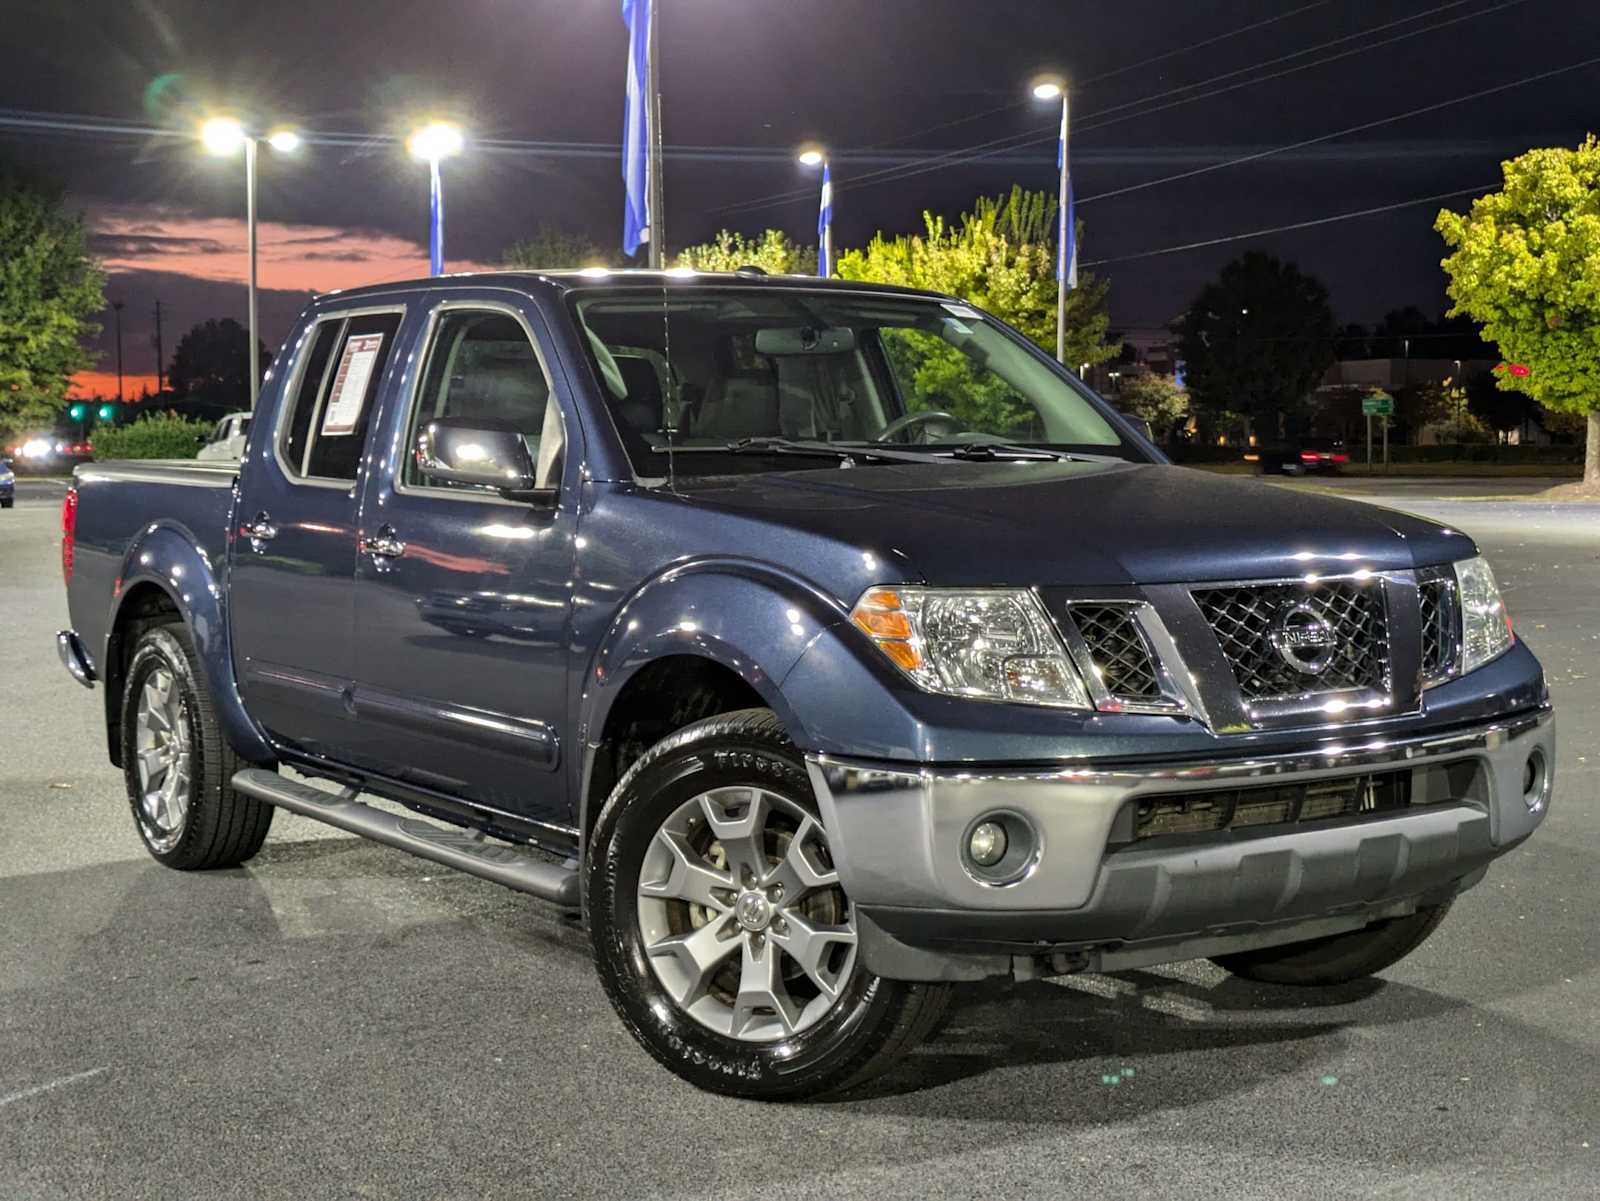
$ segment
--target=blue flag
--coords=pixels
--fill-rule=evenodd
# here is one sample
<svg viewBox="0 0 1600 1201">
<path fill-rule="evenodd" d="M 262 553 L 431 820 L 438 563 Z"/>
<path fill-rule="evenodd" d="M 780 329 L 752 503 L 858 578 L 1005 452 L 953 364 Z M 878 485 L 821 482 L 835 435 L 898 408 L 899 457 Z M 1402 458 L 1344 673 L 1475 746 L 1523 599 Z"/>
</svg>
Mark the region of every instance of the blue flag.
<svg viewBox="0 0 1600 1201">
<path fill-rule="evenodd" d="M 822 175 L 821 196 L 818 226 L 819 248 L 818 275 L 824 278 L 831 277 L 831 227 L 833 219 L 833 194 L 829 164 L 824 160 Z"/>
<path fill-rule="evenodd" d="M 1067 178 L 1066 200 L 1060 214 L 1060 227 L 1058 238 L 1057 280 L 1063 280 L 1069 290 L 1077 287 L 1078 255 L 1076 243 L 1073 182 L 1069 171 Z M 1058 147 L 1058 172 L 1066 166 L 1068 124 L 1067 107 L 1064 101 Z"/>
<path fill-rule="evenodd" d="M 441 178 L 438 161 L 435 159 L 430 161 L 430 271 L 433 276 L 441 276 L 444 272 L 443 232 L 444 206 Z"/>
<path fill-rule="evenodd" d="M 621 13 L 629 32 L 629 43 L 622 164 L 626 193 L 623 238 L 623 250 L 630 255 L 637 253 L 641 244 L 650 241 L 652 216 L 649 203 L 651 149 L 653 140 L 650 119 L 649 92 L 654 83 L 649 78 L 649 52 L 651 0 L 621 0 Z"/>
</svg>

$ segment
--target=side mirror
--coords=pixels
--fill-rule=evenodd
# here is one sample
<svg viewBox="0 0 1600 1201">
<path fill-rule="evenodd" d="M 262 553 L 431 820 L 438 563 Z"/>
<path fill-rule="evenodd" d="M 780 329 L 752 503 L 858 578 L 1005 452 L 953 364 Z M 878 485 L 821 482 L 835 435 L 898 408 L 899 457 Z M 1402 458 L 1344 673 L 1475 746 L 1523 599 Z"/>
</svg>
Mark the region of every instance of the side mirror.
<svg viewBox="0 0 1600 1201">
<path fill-rule="evenodd" d="M 428 481 L 492 488 L 510 499 L 554 502 L 556 490 L 536 488 L 536 466 L 523 435 L 507 421 L 490 418 L 444 418 L 429 422 L 418 436 L 415 455 L 418 472 Z"/>
</svg>

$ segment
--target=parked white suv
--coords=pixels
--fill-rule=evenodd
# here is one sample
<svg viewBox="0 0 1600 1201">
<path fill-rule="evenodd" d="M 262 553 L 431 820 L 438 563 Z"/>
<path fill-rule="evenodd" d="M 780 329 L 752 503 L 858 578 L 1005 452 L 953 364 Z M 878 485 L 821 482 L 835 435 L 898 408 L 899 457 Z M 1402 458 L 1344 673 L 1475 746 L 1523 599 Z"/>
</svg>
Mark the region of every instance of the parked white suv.
<svg viewBox="0 0 1600 1201">
<path fill-rule="evenodd" d="M 211 436 L 198 452 L 197 458 L 201 460 L 238 460 L 242 457 L 251 420 L 250 412 L 238 412 L 226 416 L 219 421 Z"/>
</svg>

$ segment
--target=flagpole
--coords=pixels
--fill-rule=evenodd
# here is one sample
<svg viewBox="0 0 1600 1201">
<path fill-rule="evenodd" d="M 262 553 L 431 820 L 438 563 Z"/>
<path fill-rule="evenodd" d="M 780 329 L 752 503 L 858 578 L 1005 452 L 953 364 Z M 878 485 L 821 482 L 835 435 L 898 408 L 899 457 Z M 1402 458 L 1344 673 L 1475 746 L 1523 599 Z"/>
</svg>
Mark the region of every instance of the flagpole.
<svg viewBox="0 0 1600 1201">
<path fill-rule="evenodd" d="M 1070 196 L 1069 159 L 1068 151 L 1069 113 L 1067 89 L 1063 86 L 1061 92 L 1062 107 L 1060 133 L 1060 172 L 1058 206 L 1060 227 L 1058 233 L 1058 281 L 1056 355 L 1058 362 L 1066 365 L 1066 297 L 1070 264 L 1067 260 L 1069 240 L 1073 232 L 1068 228 L 1071 217 L 1069 200 Z"/>
<path fill-rule="evenodd" d="M 658 0 L 649 0 L 647 59 L 650 143 L 648 199 L 649 218 L 648 267 L 657 270 L 664 268 L 665 229 L 664 212 L 663 147 L 661 123 L 661 101 L 658 17 L 659 13 Z"/>
</svg>

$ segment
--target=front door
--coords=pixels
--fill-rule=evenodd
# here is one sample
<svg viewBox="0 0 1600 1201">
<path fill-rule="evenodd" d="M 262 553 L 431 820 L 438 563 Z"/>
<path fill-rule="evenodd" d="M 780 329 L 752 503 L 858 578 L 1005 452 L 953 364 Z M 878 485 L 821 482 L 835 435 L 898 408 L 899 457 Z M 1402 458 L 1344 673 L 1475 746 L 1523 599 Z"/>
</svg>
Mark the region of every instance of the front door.
<svg viewBox="0 0 1600 1201">
<path fill-rule="evenodd" d="M 323 315 L 303 334 L 281 401 L 275 430 L 259 430 L 242 465 L 229 587 L 230 623 L 237 678 L 248 709 L 280 744 L 317 756 L 338 757 L 348 737 L 354 654 L 352 640 L 354 576 L 357 556 L 358 468 L 403 310 L 392 308 Z"/>
<path fill-rule="evenodd" d="M 566 643 L 576 527 L 576 503 L 564 493 L 554 507 L 509 501 L 487 488 L 429 482 L 419 476 L 413 451 L 420 428 L 437 417 L 510 420 L 527 441 L 540 471 L 539 487 L 559 487 L 565 458 L 565 424 L 539 342 L 542 325 L 534 310 L 497 301 L 449 300 L 433 311 L 421 374 L 408 402 L 390 425 L 400 438 L 393 464 L 369 484 L 356 586 L 356 699 L 359 766 L 524 818 L 565 826 L 568 811 L 562 772 L 567 698 Z"/>
</svg>

